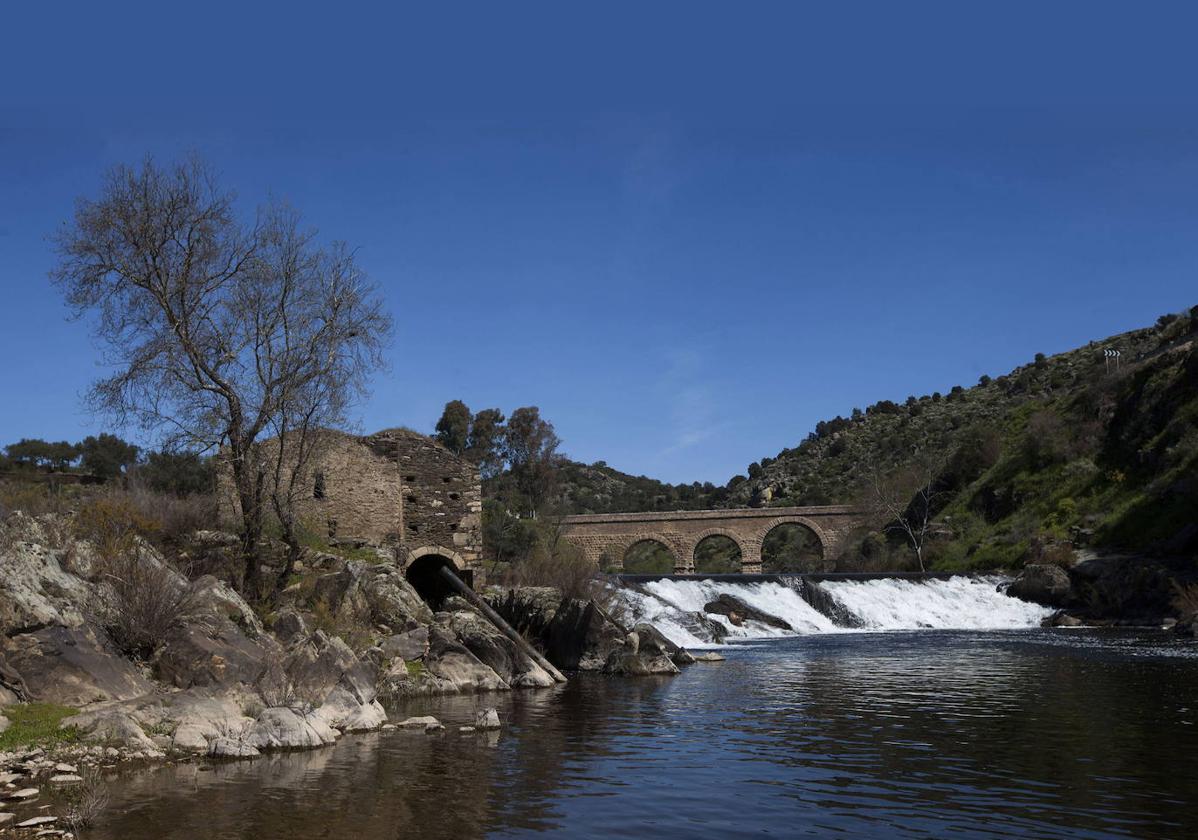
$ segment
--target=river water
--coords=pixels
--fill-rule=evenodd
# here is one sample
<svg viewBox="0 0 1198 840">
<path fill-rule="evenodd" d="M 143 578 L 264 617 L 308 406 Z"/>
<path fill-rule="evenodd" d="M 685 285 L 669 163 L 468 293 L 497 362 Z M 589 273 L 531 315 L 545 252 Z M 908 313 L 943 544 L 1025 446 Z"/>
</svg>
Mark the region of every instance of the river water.
<svg viewBox="0 0 1198 840">
<path fill-rule="evenodd" d="M 898 595 L 858 585 L 841 600 L 854 603 L 857 622 L 923 622 L 938 628 L 973 622 L 971 629 L 847 629 L 837 624 L 778 638 L 742 640 L 722 649 L 725 662 L 693 664 L 676 677 L 616 678 L 582 675 L 555 689 L 423 700 L 393 711 L 393 716 L 433 713 L 449 726 L 442 734 L 397 732 L 347 736 L 327 750 L 264 757 L 251 763 L 191 764 L 133 774 L 114 789 L 111 808 L 89 838 L 339 838 L 589 836 L 696 838 L 747 835 L 869 837 L 1196 837 L 1198 829 L 1198 650 L 1157 631 L 1044 630 L 1033 626 L 1040 608 L 1014 605 L 1026 613 L 1016 628 L 1005 596 L 978 612 L 976 603 L 953 614 L 926 589 Z M 458 733 L 486 705 L 497 706 L 505 724 L 500 733 Z M 666 592 L 673 606 L 653 607 L 664 617 L 694 593 Z M 973 591 L 954 593 L 945 581 L 946 596 L 964 605 Z M 762 603 L 786 593 L 747 593 Z M 792 603 L 791 626 L 804 609 Z"/>
</svg>

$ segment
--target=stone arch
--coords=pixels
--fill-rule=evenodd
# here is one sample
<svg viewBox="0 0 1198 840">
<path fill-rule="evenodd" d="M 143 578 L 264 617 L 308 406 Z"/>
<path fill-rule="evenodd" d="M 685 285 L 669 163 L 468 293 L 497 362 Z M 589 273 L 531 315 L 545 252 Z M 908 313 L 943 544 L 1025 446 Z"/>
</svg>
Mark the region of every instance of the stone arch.
<svg viewBox="0 0 1198 840">
<path fill-rule="evenodd" d="M 642 533 L 628 536 L 612 548 L 619 552 L 620 564 L 623 569 L 627 571 L 627 556 L 632 549 L 639 545 L 649 542 L 657 543 L 667 551 L 672 560 L 673 570 L 677 570 L 686 562 L 676 539 L 671 539 L 668 535 L 656 533 Z"/>
<path fill-rule="evenodd" d="M 761 548 L 769 534 L 776 528 L 786 525 L 795 525 L 805 528 L 814 535 L 819 545 L 822 562 L 828 562 L 833 541 L 825 530 L 812 520 L 801 516 L 785 516 L 772 519 L 765 523 L 759 534 L 758 543 L 759 557 Z"/>
<path fill-rule="evenodd" d="M 742 536 L 727 528 L 716 527 L 703 530 L 691 538 L 687 548 L 685 557 L 690 568 L 697 571 L 697 562 L 696 553 L 700 544 L 705 540 L 711 537 L 724 537 L 731 540 L 737 547 L 740 553 L 740 564 L 742 569 L 745 562 L 746 554 L 746 547 Z"/>
<path fill-rule="evenodd" d="M 450 549 L 436 545 L 426 545 L 412 550 L 407 553 L 405 568 L 410 568 L 414 562 L 423 557 L 433 555 L 443 557 L 451 561 L 457 570 L 464 570 L 467 564 L 460 554 Z"/>
<path fill-rule="evenodd" d="M 447 581 L 440 570 L 447 567 L 460 575 L 465 571 L 466 565 L 462 557 L 452 550 L 436 546 L 424 546 L 408 553 L 403 575 L 421 597 L 435 609 L 440 608 L 444 601 L 456 591 L 451 581 Z M 469 578 L 466 585 L 470 585 Z"/>
</svg>

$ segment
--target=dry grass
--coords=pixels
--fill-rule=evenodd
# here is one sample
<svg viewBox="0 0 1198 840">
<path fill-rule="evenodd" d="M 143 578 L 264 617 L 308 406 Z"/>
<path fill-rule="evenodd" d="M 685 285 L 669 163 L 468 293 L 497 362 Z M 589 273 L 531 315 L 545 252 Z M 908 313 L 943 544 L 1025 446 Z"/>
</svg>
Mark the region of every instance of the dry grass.
<svg viewBox="0 0 1198 840">
<path fill-rule="evenodd" d="M 94 767 L 82 768 L 79 774 L 83 780 L 66 788 L 61 797 L 63 807 L 61 818 L 71 831 L 77 835 L 84 829 L 92 825 L 100 814 L 107 808 L 109 801 L 109 792 L 107 783 L 100 771 Z"/>
</svg>

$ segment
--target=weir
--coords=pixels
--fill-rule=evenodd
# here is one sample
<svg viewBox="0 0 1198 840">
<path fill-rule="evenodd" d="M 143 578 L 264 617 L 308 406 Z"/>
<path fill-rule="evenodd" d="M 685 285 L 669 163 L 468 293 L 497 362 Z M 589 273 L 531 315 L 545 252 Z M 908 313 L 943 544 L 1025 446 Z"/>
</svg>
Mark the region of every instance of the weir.
<svg viewBox="0 0 1198 840">
<path fill-rule="evenodd" d="M 620 575 L 618 592 L 631 616 L 657 625 L 671 640 L 683 647 L 705 647 L 724 642 L 849 632 L 933 629 L 1016 629 L 1037 627 L 1053 610 L 1005 595 L 1005 577 L 936 573 L 880 574 L 826 574 L 802 575 Z M 706 607 L 722 599 L 723 605 L 743 603 L 745 619 L 739 622 Z M 752 613 L 762 613 L 783 621 L 789 630 L 753 620 Z"/>
</svg>

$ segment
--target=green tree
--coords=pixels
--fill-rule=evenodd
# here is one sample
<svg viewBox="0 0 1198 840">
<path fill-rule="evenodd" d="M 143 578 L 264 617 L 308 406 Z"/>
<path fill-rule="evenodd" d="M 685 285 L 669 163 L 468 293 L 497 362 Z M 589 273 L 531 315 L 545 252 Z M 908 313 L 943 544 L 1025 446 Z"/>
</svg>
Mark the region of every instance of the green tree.
<svg viewBox="0 0 1198 840">
<path fill-rule="evenodd" d="M 213 492 L 215 483 L 215 468 L 212 460 L 193 452 L 150 451 L 145 462 L 136 468 L 136 477 L 152 490 L 179 496 L 201 495 Z"/>
<path fill-rule="evenodd" d="M 527 501 L 533 514 L 540 512 L 553 491 L 560 457 L 557 452 L 560 441 L 552 424 L 541 417 L 538 406 L 517 408 L 508 420 L 504 436 L 504 452 L 517 490 Z"/>
<path fill-rule="evenodd" d="M 51 450 L 51 444 L 41 439 L 33 439 L 23 438 L 19 441 L 6 446 L 6 453 L 11 461 L 19 467 L 32 468 L 47 463 Z"/>
<path fill-rule="evenodd" d="M 469 441 L 472 420 L 473 416 L 467 405 L 460 400 L 453 400 L 446 403 L 441 417 L 437 422 L 435 428 L 436 433 L 435 437 L 447 448 L 456 454 L 461 455 L 466 452 Z"/>
<path fill-rule="evenodd" d="M 505 417 L 499 409 L 492 408 L 479 411 L 472 419 L 466 450 L 466 456 L 477 465 L 483 478 L 488 479 L 497 476 L 502 470 L 504 463 L 504 454 L 503 450 Z"/>
<path fill-rule="evenodd" d="M 102 432 L 99 436 L 87 436 L 79 446 L 82 456 L 82 465 L 85 470 L 106 481 L 119 477 L 125 469 L 136 462 L 139 451 L 138 447 L 114 435 Z"/>
</svg>

